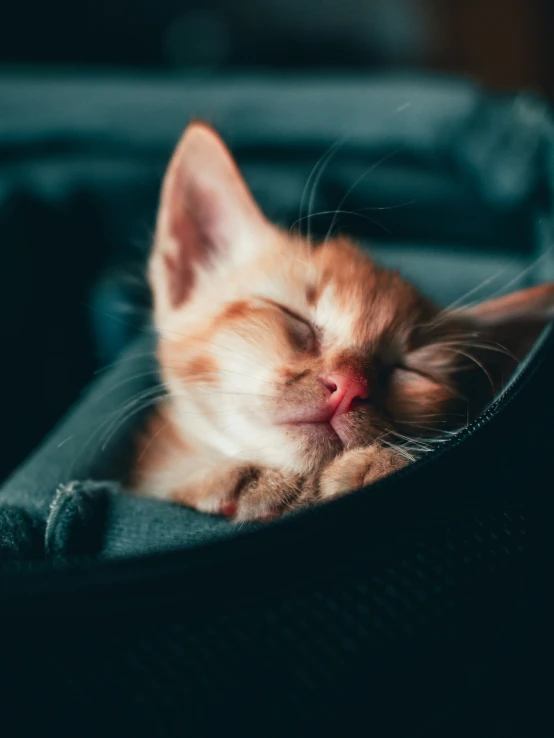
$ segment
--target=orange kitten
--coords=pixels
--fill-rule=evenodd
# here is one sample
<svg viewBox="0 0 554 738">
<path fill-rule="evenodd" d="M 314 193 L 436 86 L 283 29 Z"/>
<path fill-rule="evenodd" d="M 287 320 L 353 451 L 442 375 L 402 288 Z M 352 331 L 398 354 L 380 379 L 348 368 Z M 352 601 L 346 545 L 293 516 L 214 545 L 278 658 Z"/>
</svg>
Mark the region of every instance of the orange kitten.
<svg viewBox="0 0 554 738">
<path fill-rule="evenodd" d="M 536 287 L 468 309 L 442 312 L 397 274 L 379 267 L 347 239 L 331 239 L 315 244 L 274 227 L 261 214 L 223 142 L 211 128 L 197 122 L 189 126 L 175 152 L 164 181 L 149 275 L 154 297 L 159 363 L 168 396 L 152 417 L 138 451 L 132 490 L 138 494 L 177 501 L 205 512 L 226 515 L 236 520 L 269 519 L 289 509 L 336 496 L 371 482 L 408 463 L 426 438 L 429 443 L 464 425 L 484 407 L 507 380 L 554 310 L 554 284 Z"/>
</svg>

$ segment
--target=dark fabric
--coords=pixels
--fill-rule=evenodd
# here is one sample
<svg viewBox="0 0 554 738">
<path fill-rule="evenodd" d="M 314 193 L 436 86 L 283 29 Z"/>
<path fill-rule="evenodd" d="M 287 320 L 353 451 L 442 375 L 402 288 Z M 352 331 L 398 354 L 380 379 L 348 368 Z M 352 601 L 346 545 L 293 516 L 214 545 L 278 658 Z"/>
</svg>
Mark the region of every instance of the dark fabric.
<svg viewBox="0 0 554 738">
<path fill-rule="evenodd" d="M 98 482 L 84 481 L 59 486 L 50 506 L 50 510 L 45 529 L 45 548 L 47 557 L 67 559 L 71 555 L 96 555 L 101 549 L 105 524 L 105 517 L 109 495 L 122 493 L 114 482 Z"/>
<path fill-rule="evenodd" d="M 32 515 L 25 510 L 18 507 L 6 505 L 0 511 L 0 566 L 11 565 L 18 562 L 40 560 L 44 558 L 44 522 L 41 517 Z"/>
<path fill-rule="evenodd" d="M 76 481 L 68 484 L 60 484 L 52 495 L 48 513 L 45 517 L 35 510 L 31 513 L 20 505 L 4 505 L 0 511 L 0 567 L 42 561 L 64 561 L 73 556 L 90 556 L 100 553 L 105 535 L 108 503 L 111 497 L 122 495 L 121 487 L 115 482 Z"/>
<path fill-rule="evenodd" d="M 265 80 L 214 82 L 5 80 L 0 83 L 0 161 L 12 204 L 10 241 L 26 247 L 9 255 L 15 265 L 8 289 L 26 284 L 26 259 L 34 258 L 40 226 L 60 236 L 61 252 L 39 262 L 54 308 L 41 290 L 14 296 L 35 309 L 10 330 L 22 346 L 40 306 L 46 346 L 52 318 L 58 321 L 52 335 L 88 324 L 90 335 L 59 361 L 36 346 L 35 376 L 44 360 L 53 379 L 60 365 L 73 376 L 81 345 L 93 370 L 93 347 L 114 357 L 135 337 L 116 364 L 97 378 L 60 424 L 0 490 L 0 523 L 7 553 L 0 575 L 0 615 L 10 618 L 2 651 L 2 726 L 7 735 L 31 735 L 52 725 L 60 736 L 374 735 L 511 737 L 551 735 L 554 731 L 550 709 L 552 530 L 554 337 L 548 331 L 506 393 L 475 423 L 434 454 L 378 484 L 336 502 L 266 526 L 241 528 L 173 505 L 128 497 L 112 482 L 123 477 L 143 410 L 137 398 L 155 382 L 154 336 L 140 319 L 108 334 L 116 301 L 135 295 L 104 266 L 128 263 L 132 250 L 126 244 L 140 212 L 153 214 L 156 188 L 171 146 L 192 112 L 210 117 L 228 136 L 267 214 L 289 225 L 296 219 L 303 188 L 315 161 L 345 132 L 350 135 L 340 156 L 321 176 L 312 211 L 335 209 L 352 183 L 363 177 L 343 209 L 396 206 L 373 214 L 390 230 L 376 243 L 379 259 L 400 259 L 410 274 L 447 304 L 486 276 L 483 294 L 507 288 L 523 266 L 522 284 L 551 277 L 553 140 L 548 112 L 531 98 L 490 98 L 465 82 L 392 80 L 289 83 Z M 378 234 L 381 228 L 355 216 L 341 223 L 364 240 Z M 86 283 L 96 321 L 86 311 L 69 316 L 71 300 L 83 299 Z M 95 263 L 88 283 L 74 254 L 75 244 Z M 76 271 L 69 298 L 63 291 L 68 273 L 56 272 L 62 262 Z M 313 218 L 313 227 L 323 233 L 330 223 Z M 23 353 L 16 371 L 23 372 L 30 355 Z"/>
</svg>

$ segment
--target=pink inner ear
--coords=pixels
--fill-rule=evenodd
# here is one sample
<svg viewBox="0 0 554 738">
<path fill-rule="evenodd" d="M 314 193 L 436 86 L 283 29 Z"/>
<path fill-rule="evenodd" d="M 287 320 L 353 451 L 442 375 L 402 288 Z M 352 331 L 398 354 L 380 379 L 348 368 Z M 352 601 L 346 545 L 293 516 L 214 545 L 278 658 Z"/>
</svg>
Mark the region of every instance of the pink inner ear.
<svg viewBox="0 0 554 738">
<path fill-rule="evenodd" d="M 494 299 L 489 300 L 472 307 L 459 310 L 459 314 L 475 318 L 483 325 L 495 325 L 506 324 L 510 321 L 527 320 L 541 320 L 545 323 L 554 316 L 554 283 L 539 285 L 525 289 Z"/>
<path fill-rule="evenodd" d="M 172 306 L 176 307 L 184 302 L 193 286 L 194 278 L 193 272 L 191 267 L 180 269 L 175 256 L 167 253 L 162 256 L 165 270 L 167 274 L 167 287 L 169 294 L 169 300 Z"/>
<path fill-rule="evenodd" d="M 170 201 L 162 206 L 168 208 L 168 227 L 169 237 L 176 247 L 170 252 L 163 253 L 164 263 L 167 273 L 171 305 L 176 308 L 186 300 L 194 285 L 195 277 L 195 266 L 208 263 L 216 247 L 217 237 L 217 218 L 215 197 L 211 192 L 198 189 L 191 184 L 182 187 L 173 185 L 170 192 Z"/>
</svg>

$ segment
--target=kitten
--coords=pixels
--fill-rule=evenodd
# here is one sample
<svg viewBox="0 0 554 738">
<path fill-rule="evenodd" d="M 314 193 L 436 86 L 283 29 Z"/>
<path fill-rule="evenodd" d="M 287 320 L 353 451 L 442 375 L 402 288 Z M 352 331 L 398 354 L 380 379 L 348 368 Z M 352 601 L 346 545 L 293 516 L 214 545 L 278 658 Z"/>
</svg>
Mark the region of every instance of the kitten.
<svg viewBox="0 0 554 738">
<path fill-rule="evenodd" d="M 329 499 L 368 484 L 404 466 L 422 446 L 422 439 L 436 440 L 467 424 L 501 389 L 554 311 L 554 285 L 542 285 L 465 309 L 441 311 L 396 273 L 379 267 L 349 240 L 337 237 L 315 244 L 274 227 L 263 217 L 223 142 L 210 127 L 196 122 L 187 128 L 174 154 L 164 180 L 149 274 L 154 297 L 154 318 L 159 337 L 158 360 L 168 397 L 157 409 L 138 448 L 132 490 L 138 494 L 176 501 L 204 512 L 225 515 L 237 521 L 270 519 L 297 507 Z"/>
</svg>

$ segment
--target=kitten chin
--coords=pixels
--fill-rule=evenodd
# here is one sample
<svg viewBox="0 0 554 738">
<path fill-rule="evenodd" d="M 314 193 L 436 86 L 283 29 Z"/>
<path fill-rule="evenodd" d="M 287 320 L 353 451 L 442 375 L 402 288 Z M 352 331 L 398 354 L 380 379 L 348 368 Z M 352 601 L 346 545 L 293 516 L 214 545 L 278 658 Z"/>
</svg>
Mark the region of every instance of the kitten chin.
<svg viewBox="0 0 554 738">
<path fill-rule="evenodd" d="M 465 309 L 440 310 L 395 272 L 381 268 L 346 238 L 333 238 L 318 244 L 277 229 L 262 216 L 223 141 L 205 124 L 193 124 L 187 129 L 174 154 L 164 180 L 149 274 L 154 300 L 154 317 L 159 336 L 158 356 L 161 374 L 169 395 L 163 415 L 155 415 L 137 453 L 134 489 L 142 494 L 174 500 L 206 512 L 230 515 L 238 520 L 271 519 L 294 506 L 329 498 L 395 471 L 415 450 L 429 449 L 474 417 L 499 391 L 554 312 L 554 285 L 543 285 Z"/>
<path fill-rule="evenodd" d="M 324 464 L 329 462 L 344 450 L 343 443 L 337 434 L 328 423 L 303 423 L 298 425 L 289 426 L 286 431 L 298 449 L 297 455 L 302 459 L 302 468 L 305 473 L 314 472 Z"/>
</svg>

